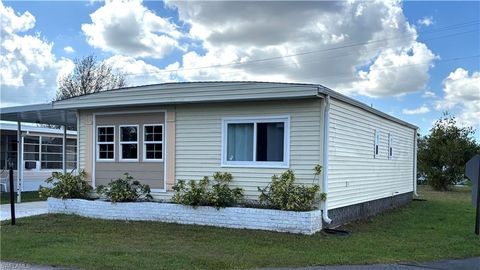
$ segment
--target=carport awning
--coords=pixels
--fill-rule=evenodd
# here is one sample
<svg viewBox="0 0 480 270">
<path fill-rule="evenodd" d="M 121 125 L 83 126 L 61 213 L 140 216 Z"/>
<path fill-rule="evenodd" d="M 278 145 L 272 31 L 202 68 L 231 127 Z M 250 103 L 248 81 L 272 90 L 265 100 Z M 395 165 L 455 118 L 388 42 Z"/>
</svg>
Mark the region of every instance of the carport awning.
<svg viewBox="0 0 480 270">
<path fill-rule="evenodd" d="M 9 121 L 32 123 L 42 124 L 59 125 L 65 125 L 72 129 L 76 129 L 76 112 L 71 110 L 59 109 L 53 109 L 51 103 L 47 103 L 43 104 L 39 104 L 20 106 L 12 107 L 0 108 L 0 120 Z"/>
</svg>

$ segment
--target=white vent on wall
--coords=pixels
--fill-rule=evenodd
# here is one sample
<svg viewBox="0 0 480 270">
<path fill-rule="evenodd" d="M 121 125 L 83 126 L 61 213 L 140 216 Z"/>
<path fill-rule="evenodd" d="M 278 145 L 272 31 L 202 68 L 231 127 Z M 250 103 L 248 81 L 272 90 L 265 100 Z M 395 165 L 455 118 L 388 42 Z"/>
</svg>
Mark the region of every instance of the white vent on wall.
<svg viewBox="0 0 480 270">
<path fill-rule="evenodd" d="M 376 130 L 374 132 L 374 158 L 378 158 L 380 152 L 379 148 L 380 136 L 380 132 Z"/>
</svg>

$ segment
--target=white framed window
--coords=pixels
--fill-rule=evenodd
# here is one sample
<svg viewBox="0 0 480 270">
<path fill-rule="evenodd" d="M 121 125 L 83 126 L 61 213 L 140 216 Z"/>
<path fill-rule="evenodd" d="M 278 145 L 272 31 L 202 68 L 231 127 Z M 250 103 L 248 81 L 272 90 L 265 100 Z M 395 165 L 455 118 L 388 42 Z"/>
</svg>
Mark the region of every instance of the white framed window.
<svg viewBox="0 0 480 270">
<path fill-rule="evenodd" d="M 63 138 L 59 137 L 41 136 L 40 145 L 41 155 L 40 153 L 41 163 L 41 169 L 63 169 L 62 155 L 63 157 Z"/>
<path fill-rule="evenodd" d="M 283 168 L 288 168 L 289 164 L 289 140 L 290 116 L 279 117 L 259 117 L 237 118 L 229 118 L 223 119 L 222 130 L 222 166 L 230 167 L 260 167 Z"/>
<path fill-rule="evenodd" d="M 393 157 L 394 138 L 392 134 L 390 132 L 388 135 L 388 155 L 389 159 L 392 159 Z"/>
<path fill-rule="evenodd" d="M 164 124 L 144 124 L 143 127 L 143 161 L 147 161 L 158 162 L 163 161 L 163 152 L 164 130 Z"/>
<path fill-rule="evenodd" d="M 120 161 L 138 161 L 138 143 L 139 139 L 138 132 L 138 125 L 120 125 L 119 128 L 120 135 L 119 133 L 120 141 L 119 139 L 120 147 Z"/>
<path fill-rule="evenodd" d="M 27 170 L 35 169 L 40 169 L 40 165 L 37 163 L 40 163 L 41 147 L 40 141 L 41 141 L 39 136 L 33 136 L 29 135 L 24 137 L 23 151 L 24 157 L 24 168 Z"/>
<path fill-rule="evenodd" d="M 380 132 L 377 130 L 375 130 L 374 133 L 374 158 L 378 158 L 379 156 L 379 152 L 380 154 L 379 150 L 380 136 Z"/>
<path fill-rule="evenodd" d="M 115 126 L 97 126 L 97 134 L 96 138 L 97 150 L 97 161 L 115 161 Z"/>
</svg>

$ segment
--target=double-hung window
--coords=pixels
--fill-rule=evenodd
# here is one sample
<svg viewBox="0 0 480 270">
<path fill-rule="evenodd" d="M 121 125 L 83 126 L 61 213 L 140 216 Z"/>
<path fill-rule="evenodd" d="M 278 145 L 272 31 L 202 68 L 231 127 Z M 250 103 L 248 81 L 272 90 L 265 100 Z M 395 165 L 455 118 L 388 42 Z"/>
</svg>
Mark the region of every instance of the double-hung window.
<svg viewBox="0 0 480 270">
<path fill-rule="evenodd" d="M 224 166 L 261 167 L 275 167 L 284 168 L 288 167 L 289 161 L 289 117 L 259 117 L 257 118 L 231 118 L 223 120 L 222 164 Z"/>
<path fill-rule="evenodd" d="M 115 161 L 115 126 L 97 126 L 97 160 L 106 161 Z"/>
<path fill-rule="evenodd" d="M 138 161 L 138 125 L 119 125 L 120 133 L 120 161 Z"/>
<path fill-rule="evenodd" d="M 164 133 L 162 124 L 155 124 L 151 125 L 147 124 L 143 126 L 144 139 L 143 142 L 144 145 L 143 150 L 143 161 L 163 161 L 163 143 Z"/>
</svg>

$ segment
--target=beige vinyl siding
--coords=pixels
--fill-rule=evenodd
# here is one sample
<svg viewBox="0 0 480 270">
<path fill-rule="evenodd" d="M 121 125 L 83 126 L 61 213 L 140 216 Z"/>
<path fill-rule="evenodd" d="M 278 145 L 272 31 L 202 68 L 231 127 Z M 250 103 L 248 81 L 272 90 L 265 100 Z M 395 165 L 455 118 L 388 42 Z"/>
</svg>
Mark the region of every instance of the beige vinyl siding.
<svg viewBox="0 0 480 270">
<path fill-rule="evenodd" d="M 78 150 L 79 164 L 79 169 L 85 171 L 87 175 L 87 180 L 91 182 L 92 172 L 92 150 L 93 152 L 92 146 L 93 140 L 92 136 L 93 114 L 90 112 L 81 112 L 77 115 L 79 115 L 79 127 L 78 134 L 79 146 Z"/>
<path fill-rule="evenodd" d="M 338 100 L 332 99 L 330 108 L 329 163 L 329 188 L 328 192 L 329 208 L 332 209 L 413 191 L 413 158 L 415 129 L 404 126 Z M 374 131 L 380 132 L 379 153 L 378 157 L 374 158 Z M 388 133 L 392 134 L 394 138 L 393 158 L 388 158 Z"/>
<path fill-rule="evenodd" d="M 287 169 L 275 168 L 263 168 L 251 167 L 243 168 L 221 167 L 222 118 L 227 117 L 290 116 L 290 168 L 295 171 L 299 183 L 312 184 L 313 176 L 313 168 L 316 164 L 321 163 L 321 139 L 320 135 L 322 114 L 321 99 L 244 102 L 201 105 L 176 105 L 176 179 L 199 179 L 204 176 L 210 176 L 217 171 L 228 172 L 232 173 L 234 178 L 232 185 L 244 188 L 247 196 L 252 199 L 258 199 L 258 187 L 263 187 L 269 183 L 273 174 L 279 174 Z"/>
</svg>

